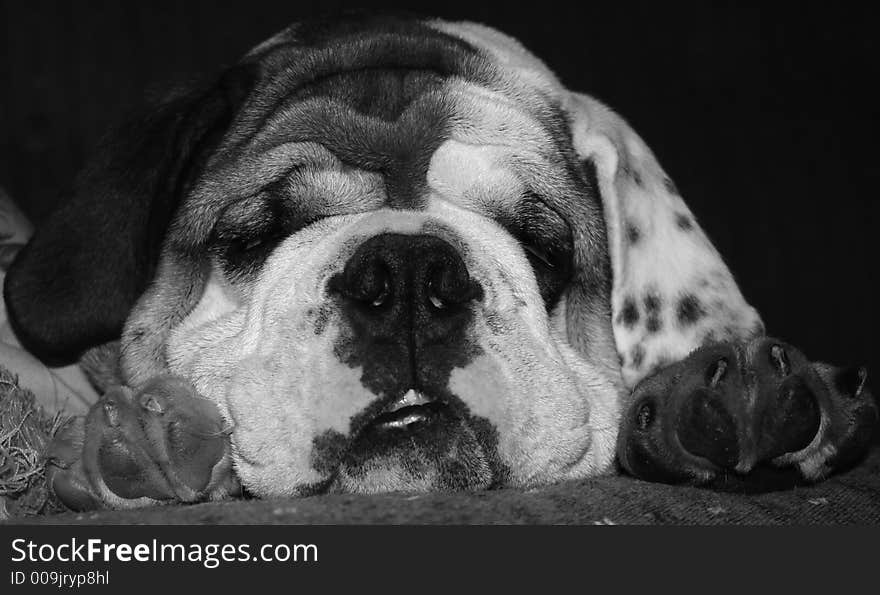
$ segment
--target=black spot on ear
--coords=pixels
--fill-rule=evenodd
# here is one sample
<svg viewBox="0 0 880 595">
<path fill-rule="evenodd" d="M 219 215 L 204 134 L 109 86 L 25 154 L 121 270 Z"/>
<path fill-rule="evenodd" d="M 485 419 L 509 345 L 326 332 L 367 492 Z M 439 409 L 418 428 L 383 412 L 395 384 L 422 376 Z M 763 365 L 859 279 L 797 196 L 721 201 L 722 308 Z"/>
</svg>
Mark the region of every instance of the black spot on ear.
<svg viewBox="0 0 880 595">
<path fill-rule="evenodd" d="M 678 213 L 676 216 L 676 223 L 677 227 L 683 231 L 690 231 L 693 227 L 693 222 L 691 218 L 684 214 Z"/>
<path fill-rule="evenodd" d="M 633 368 L 640 368 L 644 361 L 645 352 L 644 347 L 640 344 L 636 344 L 632 349 L 630 354 Z"/>
<path fill-rule="evenodd" d="M 654 314 L 658 313 L 662 306 L 662 299 L 658 293 L 651 291 L 646 294 L 644 300 L 645 308 L 648 314 Z"/>
<path fill-rule="evenodd" d="M 623 353 L 619 352 L 618 353 L 618 362 L 620 367 L 623 367 L 625 362 L 625 357 Z"/>
<path fill-rule="evenodd" d="M 635 170 L 631 170 L 631 176 L 635 184 L 640 187 L 643 187 L 643 180 L 639 172 Z"/>
<path fill-rule="evenodd" d="M 330 315 L 329 307 L 322 307 L 317 310 L 309 310 L 308 315 L 312 317 L 313 323 L 313 330 L 315 335 L 318 336 L 322 335 L 326 329 L 329 321 Z"/>
<path fill-rule="evenodd" d="M 669 177 L 665 177 L 663 181 L 664 186 L 667 192 L 673 195 L 679 195 L 679 192 L 673 181 Z"/>
<path fill-rule="evenodd" d="M 647 331 L 651 333 L 658 332 L 662 327 L 662 321 L 660 317 L 660 311 L 662 307 L 662 298 L 656 292 L 650 291 L 645 295 L 644 302 L 647 317 L 646 326 Z"/>
<path fill-rule="evenodd" d="M 620 322 L 628 328 L 633 328 L 639 319 L 639 312 L 635 300 L 631 297 L 624 298 L 624 300 L 622 309 L 618 318 Z"/>
<path fill-rule="evenodd" d="M 662 320 L 659 315 L 659 313 L 654 313 L 650 314 L 646 322 L 646 328 L 647 332 L 652 333 L 656 333 L 662 329 Z"/>
<path fill-rule="evenodd" d="M 702 304 L 698 298 L 691 294 L 685 294 L 679 301 L 677 307 L 677 318 L 680 326 L 685 327 L 695 324 L 699 319 L 705 315 L 705 311 Z"/>
<path fill-rule="evenodd" d="M 632 222 L 627 222 L 626 227 L 626 236 L 629 243 L 633 245 L 639 242 L 641 235 L 640 229 Z"/>
</svg>

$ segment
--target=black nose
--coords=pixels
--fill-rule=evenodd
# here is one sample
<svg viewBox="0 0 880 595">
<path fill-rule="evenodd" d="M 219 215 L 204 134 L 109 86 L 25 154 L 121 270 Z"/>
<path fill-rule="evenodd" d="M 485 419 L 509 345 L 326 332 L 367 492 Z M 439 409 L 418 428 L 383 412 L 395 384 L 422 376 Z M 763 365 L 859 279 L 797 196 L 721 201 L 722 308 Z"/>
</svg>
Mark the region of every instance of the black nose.
<svg viewBox="0 0 880 595">
<path fill-rule="evenodd" d="M 400 331 L 407 320 L 416 325 L 420 333 L 429 333 L 435 327 L 444 327 L 443 322 L 463 312 L 470 302 L 481 299 L 483 294 L 480 285 L 471 279 L 467 267 L 458 250 L 446 241 L 435 236 L 392 234 L 377 235 L 364 242 L 351 257 L 342 271 L 330 280 L 330 289 L 341 295 L 357 310 L 358 318 L 371 324 L 371 334 L 383 334 L 383 329 L 390 332 Z"/>
</svg>

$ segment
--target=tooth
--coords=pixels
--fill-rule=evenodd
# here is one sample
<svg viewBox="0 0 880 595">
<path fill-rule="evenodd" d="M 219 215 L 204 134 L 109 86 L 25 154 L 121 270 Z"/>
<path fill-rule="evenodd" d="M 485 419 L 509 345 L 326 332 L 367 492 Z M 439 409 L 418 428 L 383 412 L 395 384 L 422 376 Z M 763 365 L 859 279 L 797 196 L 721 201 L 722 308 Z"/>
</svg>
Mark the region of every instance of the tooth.
<svg viewBox="0 0 880 595">
<path fill-rule="evenodd" d="M 404 394 L 398 402 L 402 408 L 404 406 L 409 406 L 421 404 L 427 402 L 427 399 L 418 391 L 414 389 L 410 389 Z"/>
<path fill-rule="evenodd" d="M 414 389 L 409 389 L 406 393 L 388 407 L 385 411 L 392 413 L 404 407 L 417 405 L 421 405 L 431 402 L 423 393 Z"/>
<path fill-rule="evenodd" d="M 408 405 L 412 405 L 421 403 L 424 399 L 420 392 L 419 392 L 414 389 L 410 389 L 403 397 L 403 401 Z"/>
</svg>

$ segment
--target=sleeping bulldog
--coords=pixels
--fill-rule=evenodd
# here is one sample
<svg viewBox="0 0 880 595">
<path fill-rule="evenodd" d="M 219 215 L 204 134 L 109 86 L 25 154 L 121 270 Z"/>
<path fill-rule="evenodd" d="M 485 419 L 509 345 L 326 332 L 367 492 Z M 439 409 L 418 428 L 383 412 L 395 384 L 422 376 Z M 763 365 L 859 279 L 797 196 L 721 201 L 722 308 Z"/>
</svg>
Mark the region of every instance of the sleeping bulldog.
<svg viewBox="0 0 880 595">
<path fill-rule="evenodd" d="M 21 252 L 5 279 L 8 314 L 21 343 L 45 362 L 102 361 L 104 394 L 85 417 L 77 418 L 55 439 L 50 482 L 71 508 L 124 507 L 234 496 L 300 496 L 328 491 L 365 492 L 529 487 L 621 469 L 644 479 L 739 489 L 817 480 L 859 458 L 869 443 L 878 414 L 862 368 L 844 369 L 809 362 L 796 348 L 765 336 L 763 323 L 647 146 L 622 118 L 590 96 L 567 90 L 540 60 L 499 31 L 471 23 L 354 17 L 293 25 L 257 47 L 209 84 L 173 94 L 114 134 L 68 198 Z"/>
</svg>

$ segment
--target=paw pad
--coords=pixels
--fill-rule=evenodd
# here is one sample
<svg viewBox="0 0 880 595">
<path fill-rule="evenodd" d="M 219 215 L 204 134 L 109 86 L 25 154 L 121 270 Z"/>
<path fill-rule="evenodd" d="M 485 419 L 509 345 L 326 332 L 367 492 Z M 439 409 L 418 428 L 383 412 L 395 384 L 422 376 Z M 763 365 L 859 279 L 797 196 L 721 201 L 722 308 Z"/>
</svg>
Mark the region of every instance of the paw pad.
<svg viewBox="0 0 880 595">
<path fill-rule="evenodd" d="M 720 343 L 705 346 L 641 382 L 633 392 L 630 413 L 624 417 L 618 439 L 618 454 L 622 467 L 641 478 L 673 482 L 684 482 L 736 490 L 774 489 L 822 477 L 830 471 L 856 460 L 865 452 L 878 417 L 877 408 L 867 388 L 867 372 L 863 367 L 840 370 L 824 364 L 813 364 L 792 346 L 766 338 L 757 338 L 745 344 Z"/>
</svg>

